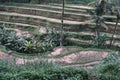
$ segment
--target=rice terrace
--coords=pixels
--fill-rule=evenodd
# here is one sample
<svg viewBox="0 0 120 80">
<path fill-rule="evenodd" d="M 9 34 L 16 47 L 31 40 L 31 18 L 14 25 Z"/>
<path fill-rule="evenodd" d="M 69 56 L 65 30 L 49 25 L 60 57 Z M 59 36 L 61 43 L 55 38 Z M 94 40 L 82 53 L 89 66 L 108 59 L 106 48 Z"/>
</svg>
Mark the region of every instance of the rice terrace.
<svg viewBox="0 0 120 80">
<path fill-rule="evenodd" d="M 120 0 L 0 0 L 0 80 L 120 80 Z"/>
</svg>

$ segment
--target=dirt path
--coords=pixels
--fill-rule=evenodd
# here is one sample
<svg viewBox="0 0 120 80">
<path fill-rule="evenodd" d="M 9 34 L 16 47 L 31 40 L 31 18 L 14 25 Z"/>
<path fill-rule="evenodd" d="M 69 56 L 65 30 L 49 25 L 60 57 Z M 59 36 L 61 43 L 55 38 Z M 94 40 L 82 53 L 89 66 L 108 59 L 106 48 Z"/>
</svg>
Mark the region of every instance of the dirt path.
<svg viewBox="0 0 120 80">
<path fill-rule="evenodd" d="M 63 65 L 63 67 L 83 67 L 88 69 L 92 69 L 93 67 L 94 66 L 100 63 L 101 60 L 107 56 L 108 56 L 109 53 L 107 52 L 101 51 L 103 52 L 93 51 L 81 51 L 79 52 L 78 52 L 66 55 L 64 57 L 56 58 L 52 58 L 47 61 L 50 61 L 55 62 Z M 54 57 L 61 54 L 64 54 L 64 52 L 70 50 L 68 51 L 73 50 L 75 49 L 73 48 L 67 48 L 65 51 L 65 48 L 60 48 L 56 49 L 49 55 Z"/>
<path fill-rule="evenodd" d="M 91 69 L 96 65 L 100 63 L 100 61 L 93 61 L 95 62 L 91 62 L 83 64 L 79 64 L 67 65 L 63 67 L 84 67 L 88 69 Z"/>
<path fill-rule="evenodd" d="M 71 5 L 66 5 L 66 7 L 74 8 L 81 9 L 90 9 L 90 10 L 95 8 L 88 6 L 83 6 Z"/>
<path fill-rule="evenodd" d="M 7 59 L 11 59 L 13 57 L 1 51 L 0 52 L 0 59 L 5 59 L 3 58 Z"/>
<path fill-rule="evenodd" d="M 50 59 L 52 60 L 58 62 L 56 63 L 66 64 L 79 63 L 83 62 L 84 63 L 91 61 L 95 61 L 98 60 L 96 61 L 101 60 L 107 56 L 109 54 L 107 52 L 103 52 L 91 51 L 80 51 L 80 52 L 69 54 L 71 55 L 67 55 L 63 57 L 55 59 Z M 56 52 L 55 54 L 57 54 Z"/>
<path fill-rule="evenodd" d="M 86 63 L 84 64 L 70 65 L 73 66 L 89 66 L 93 65 L 98 64 L 98 60 L 101 60 L 107 56 L 109 54 L 107 52 L 103 52 L 91 51 L 82 51 L 68 55 L 65 56 L 61 58 L 48 58 L 50 59 L 42 58 L 36 58 L 38 57 L 31 59 L 25 59 L 13 56 L 14 55 L 10 55 L 1 51 L 0 52 L 0 59 L 9 59 L 7 60 L 12 59 L 14 59 L 17 65 L 26 64 L 28 62 L 44 61 L 53 62 L 61 64 L 68 64 L 69 65 L 71 63 L 76 63 L 82 61 L 89 61 L 87 62 L 89 63 L 84 62 Z M 56 53 L 52 52 L 51 54 L 56 54 L 54 55 L 53 56 L 57 55 L 61 53 L 61 47 L 59 50 L 58 48 Z M 90 61 L 92 60 L 92 62 L 89 62 Z"/>
<path fill-rule="evenodd" d="M 26 59 L 13 56 L 12 54 L 10 55 L 4 52 L 0 51 L 0 59 L 10 60 L 8 61 L 12 60 L 16 60 L 15 61 L 17 65 L 22 65 L 27 63 L 28 62 L 34 62 L 39 60 L 39 61 L 41 60 L 37 58 L 31 59 Z"/>
<path fill-rule="evenodd" d="M 76 10 L 76 8 L 79 9 L 95 9 L 93 7 L 89 6 L 84 6 L 74 5 L 70 5 L 66 4 L 65 7 L 75 8 Z M 60 6 L 61 8 L 62 4 L 57 4 L 53 3 L 55 4 L 50 4 L 56 6 Z"/>
<path fill-rule="evenodd" d="M 15 60 L 17 66 L 18 65 L 23 65 L 27 63 L 27 62 L 31 62 L 30 63 L 32 62 L 41 61 L 43 60 L 37 58 L 31 59 L 30 60 L 21 58 L 15 57 L 11 55 L 9 55 L 1 51 L 0 52 L 0 59 L 10 60 L 8 61 L 13 60 Z M 95 61 L 93 62 L 82 64 L 66 65 L 62 67 L 83 67 L 88 69 L 92 69 L 94 65 L 100 64 L 99 63 L 99 61 Z M 52 61 L 48 60 L 50 62 L 55 60 L 50 60 Z M 45 59 L 44 58 L 44 60 L 45 60 Z"/>
</svg>

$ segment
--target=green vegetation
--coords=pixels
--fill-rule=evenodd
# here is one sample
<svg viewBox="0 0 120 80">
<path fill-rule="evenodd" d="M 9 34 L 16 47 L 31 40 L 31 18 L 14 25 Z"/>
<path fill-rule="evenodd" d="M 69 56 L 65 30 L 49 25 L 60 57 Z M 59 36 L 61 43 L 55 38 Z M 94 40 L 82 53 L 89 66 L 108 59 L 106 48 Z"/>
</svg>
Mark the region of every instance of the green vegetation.
<svg viewBox="0 0 120 80">
<path fill-rule="evenodd" d="M 96 72 L 95 75 L 97 74 L 99 79 L 102 80 L 119 80 L 120 78 L 119 74 L 120 76 L 120 69 L 119 71 L 120 67 L 120 61 L 118 56 L 120 55 L 118 55 L 114 53 L 114 54 L 109 55 L 109 56 L 104 59 L 103 60 L 97 67 L 96 65 L 95 72 Z"/>
<path fill-rule="evenodd" d="M 63 80 L 95 80 L 93 79 L 100 80 L 111 80 L 109 79 L 115 80 L 119 80 L 120 78 L 119 76 L 120 74 L 119 70 L 120 66 L 120 62 L 118 56 L 118 55 L 113 54 L 111 55 L 110 55 L 102 61 L 101 62 L 101 63 L 94 68 L 94 71 L 92 71 L 92 74 L 89 74 L 89 72 L 81 68 L 76 67 L 72 68 L 73 67 L 68 67 L 64 68 L 54 63 L 50 63 L 45 61 L 46 62 L 40 62 L 28 63 L 23 65 L 19 65 L 14 62 L 14 60 L 8 60 L 10 61 L 4 60 L 0 60 L 0 79 L 3 80 L 19 80 L 23 79 L 23 80 L 27 79 L 32 80 L 60 80 L 58 79 Z"/>
<path fill-rule="evenodd" d="M 0 80 L 120 80 L 120 32 L 120 22 L 119 24 L 120 16 L 120 8 L 114 4 L 110 3 L 111 0 L 71 0 L 13 0 L 0 0 L 0 12 L 1 10 L 0 17 Z M 118 1 L 116 0 L 113 2 Z M 86 4 L 91 3 L 88 5 Z"/>
<path fill-rule="evenodd" d="M 0 80 L 22 80 L 20 79 L 25 80 L 27 79 L 32 80 L 60 80 L 58 79 L 63 80 L 76 80 L 76 79 L 80 80 L 78 79 L 83 80 L 89 80 L 89 76 L 87 72 L 87 71 L 84 70 L 80 68 L 62 68 L 59 66 L 56 65 L 58 64 L 55 64 L 44 62 L 28 63 L 24 65 L 17 65 L 13 62 L 5 60 L 0 60 Z"/>
<path fill-rule="evenodd" d="M 31 54 L 36 53 L 41 53 L 47 51 L 52 50 L 54 47 L 59 46 L 59 35 L 56 33 L 58 32 L 56 32 L 52 30 L 53 31 L 46 33 L 48 34 L 36 35 L 31 38 L 31 36 L 24 35 L 21 37 L 16 36 L 16 33 L 14 31 L 6 30 L 4 28 L 4 23 L 0 28 L 1 31 L 0 36 L 0 42 L 1 44 L 6 46 L 6 47 L 10 49 L 18 52 L 30 54 L 31 52 Z"/>
</svg>

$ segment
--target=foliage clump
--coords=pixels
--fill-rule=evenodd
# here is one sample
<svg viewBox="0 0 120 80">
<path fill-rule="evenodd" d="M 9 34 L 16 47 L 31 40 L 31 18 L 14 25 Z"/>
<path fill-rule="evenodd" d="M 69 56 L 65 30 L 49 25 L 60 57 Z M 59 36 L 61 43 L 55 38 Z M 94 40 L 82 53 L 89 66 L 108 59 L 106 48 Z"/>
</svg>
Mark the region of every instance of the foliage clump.
<svg viewBox="0 0 120 80">
<path fill-rule="evenodd" d="M 95 74 L 98 78 L 98 80 L 120 80 L 120 75 L 119 77 L 120 73 L 120 60 L 118 55 L 116 54 L 112 54 L 110 55 L 104 59 L 103 60 L 99 65 L 95 67 L 95 71 L 96 73 Z"/>
<path fill-rule="evenodd" d="M 62 68 L 56 64 L 54 64 L 46 62 L 41 62 L 29 63 L 22 65 L 17 65 L 13 62 L 4 60 L 1 60 L 0 63 L 1 67 L 0 65 L 0 80 L 89 80 L 89 76 L 87 72 L 88 71 L 83 70 L 85 69 L 77 68 L 72 68 L 68 67 L 66 68 Z"/>
<path fill-rule="evenodd" d="M 35 35 L 32 36 L 24 35 L 20 37 L 17 36 L 15 31 L 8 30 L 4 29 L 4 28 L 3 24 L 0 28 L 1 32 L 0 35 L 0 42 L 1 44 L 6 46 L 6 47 L 10 49 L 18 52 L 31 54 L 32 53 L 42 53 L 53 49 L 54 47 L 59 46 L 59 38 L 60 38 L 58 33 L 54 31 L 52 31 L 49 33 L 38 35 L 37 36 Z"/>
</svg>

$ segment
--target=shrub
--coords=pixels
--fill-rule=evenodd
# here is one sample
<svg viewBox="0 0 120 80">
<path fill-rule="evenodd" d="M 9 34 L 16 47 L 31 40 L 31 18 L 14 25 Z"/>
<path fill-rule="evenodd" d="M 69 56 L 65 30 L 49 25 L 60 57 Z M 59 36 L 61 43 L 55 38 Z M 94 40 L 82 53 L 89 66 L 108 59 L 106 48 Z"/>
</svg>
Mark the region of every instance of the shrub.
<svg viewBox="0 0 120 80">
<path fill-rule="evenodd" d="M 101 48 L 106 46 L 107 45 L 106 42 L 107 41 L 111 39 L 109 38 L 104 34 L 100 34 L 98 38 L 94 37 L 92 37 L 92 43 L 93 47 L 97 47 Z"/>
<path fill-rule="evenodd" d="M 4 70 L 1 70 L 0 73 L 0 80 L 77 80 L 75 79 L 80 80 L 89 80 L 89 76 L 87 72 L 88 71 L 83 70 L 85 69 L 77 68 L 70 68 L 68 67 L 64 68 L 59 67 L 61 66 L 56 66 L 56 64 L 45 62 L 40 62 L 40 63 L 38 62 L 30 63 L 23 65 L 17 65 L 11 62 L 10 63 L 10 59 L 9 61 L 4 60 L 6 61 L 1 60 L 0 65 L 1 65 L 0 68 Z M 5 62 L 5 64 L 1 63 L 4 62 Z M 8 65 L 10 66 L 7 66 Z"/>
<path fill-rule="evenodd" d="M 113 54 L 111 55 L 110 55 L 103 60 L 95 69 L 96 73 L 94 74 L 98 74 L 97 75 L 100 80 L 120 80 L 120 75 L 119 77 L 120 73 L 120 61 L 118 55 Z"/>
<path fill-rule="evenodd" d="M 88 74 L 85 70 L 78 68 L 56 68 L 52 69 L 48 69 L 46 72 L 47 75 L 51 75 L 49 76 L 50 80 L 66 80 L 78 78 L 81 80 L 89 80 L 89 78 Z"/>
<path fill-rule="evenodd" d="M 31 71 L 33 72 L 29 71 L 23 71 L 17 74 L 16 77 L 18 80 L 24 79 L 35 80 L 77 80 L 75 79 L 82 80 L 89 80 L 89 78 L 88 73 L 84 70 L 77 68 L 79 69 L 75 68 L 62 68 L 56 67 L 58 68 L 51 68 L 47 69 L 43 72 L 38 72 L 40 71 L 35 72 Z"/>
<path fill-rule="evenodd" d="M 15 80 L 14 77 L 14 75 L 10 73 L 0 73 L 0 80 Z"/>
<path fill-rule="evenodd" d="M 14 77 L 18 80 L 39 80 L 40 79 L 39 74 L 38 74 L 35 72 L 24 71 L 19 73 Z"/>
<path fill-rule="evenodd" d="M 24 35 L 21 37 L 16 36 L 16 32 L 15 31 L 7 30 L 4 29 L 4 25 L 1 25 L 0 28 L 0 44 L 4 45 L 8 48 L 15 51 L 22 53 L 32 54 L 35 53 L 41 53 L 52 50 L 53 48 L 58 46 L 60 45 L 59 42 L 59 38 L 60 38 L 59 34 L 55 31 L 54 30 L 48 31 L 50 32 L 45 34 L 33 35 L 32 37 L 30 36 Z M 64 40 L 65 42 L 65 37 Z"/>
</svg>

